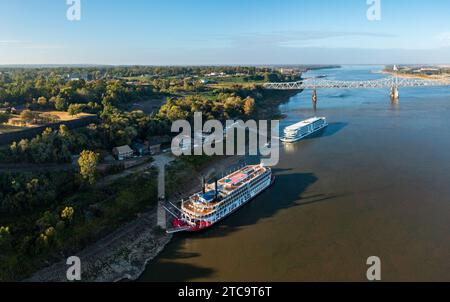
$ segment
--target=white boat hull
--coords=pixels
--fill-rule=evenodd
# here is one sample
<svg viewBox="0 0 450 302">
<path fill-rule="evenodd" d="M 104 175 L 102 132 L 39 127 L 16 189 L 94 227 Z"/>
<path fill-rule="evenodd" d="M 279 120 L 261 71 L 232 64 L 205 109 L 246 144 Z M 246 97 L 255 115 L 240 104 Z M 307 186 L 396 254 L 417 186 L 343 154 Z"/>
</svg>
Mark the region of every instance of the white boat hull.
<svg viewBox="0 0 450 302">
<path fill-rule="evenodd" d="M 326 123 L 324 124 L 318 128 L 303 135 L 299 136 L 295 138 L 286 138 L 284 137 L 280 138 L 280 141 L 284 143 L 295 143 L 308 137 L 324 129 L 328 126 L 328 123 Z"/>
</svg>

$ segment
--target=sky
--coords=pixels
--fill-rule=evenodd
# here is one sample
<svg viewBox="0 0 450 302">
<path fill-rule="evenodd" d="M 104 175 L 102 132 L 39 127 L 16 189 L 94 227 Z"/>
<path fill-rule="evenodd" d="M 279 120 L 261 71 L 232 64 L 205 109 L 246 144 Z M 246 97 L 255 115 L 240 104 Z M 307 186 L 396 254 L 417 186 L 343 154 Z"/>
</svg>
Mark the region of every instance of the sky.
<svg viewBox="0 0 450 302">
<path fill-rule="evenodd" d="M 81 0 L 81 19 L 77 21 L 68 21 L 67 11 L 71 5 L 65 3 L 78 0 L 0 0 L 0 65 L 11 64 L 91 64 L 114 65 L 213 65 L 320 64 L 450 64 L 450 0 L 281 0 L 125 0 Z M 368 19 L 367 12 L 371 6 L 366 2 L 381 1 L 380 20 L 372 21 Z"/>
</svg>

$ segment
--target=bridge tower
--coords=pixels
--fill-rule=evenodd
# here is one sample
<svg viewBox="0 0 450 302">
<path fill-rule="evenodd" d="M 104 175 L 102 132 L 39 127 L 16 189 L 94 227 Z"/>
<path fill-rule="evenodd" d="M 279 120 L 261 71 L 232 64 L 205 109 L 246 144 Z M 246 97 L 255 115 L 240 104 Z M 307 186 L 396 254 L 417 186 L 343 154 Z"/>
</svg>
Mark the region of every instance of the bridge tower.
<svg viewBox="0 0 450 302">
<path fill-rule="evenodd" d="M 312 101 L 315 106 L 317 103 L 317 91 L 315 87 L 314 86 L 312 93 Z"/>
<path fill-rule="evenodd" d="M 399 99 L 399 84 L 398 77 L 396 77 L 391 84 L 390 90 L 390 94 L 391 100 L 395 101 Z"/>
<path fill-rule="evenodd" d="M 392 80 L 390 91 L 390 96 L 392 101 L 397 101 L 399 98 L 399 81 L 397 73 L 395 75 L 395 79 Z M 397 65 L 394 65 L 393 70 L 395 72 L 399 71 Z"/>
</svg>

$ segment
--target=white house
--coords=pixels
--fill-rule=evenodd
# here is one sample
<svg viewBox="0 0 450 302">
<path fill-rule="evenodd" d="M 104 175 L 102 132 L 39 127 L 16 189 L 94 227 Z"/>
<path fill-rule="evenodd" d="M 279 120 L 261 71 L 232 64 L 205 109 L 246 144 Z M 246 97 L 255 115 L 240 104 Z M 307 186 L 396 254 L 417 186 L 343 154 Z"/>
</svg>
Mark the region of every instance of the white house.
<svg viewBox="0 0 450 302">
<path fill-rule="evenodd" d="M 134 151 L 127 145 L 123 146 L 113 148 L 112 152 L 115 157 L 120 161 L 128 159 L 133 157 Z"/>
</svg>

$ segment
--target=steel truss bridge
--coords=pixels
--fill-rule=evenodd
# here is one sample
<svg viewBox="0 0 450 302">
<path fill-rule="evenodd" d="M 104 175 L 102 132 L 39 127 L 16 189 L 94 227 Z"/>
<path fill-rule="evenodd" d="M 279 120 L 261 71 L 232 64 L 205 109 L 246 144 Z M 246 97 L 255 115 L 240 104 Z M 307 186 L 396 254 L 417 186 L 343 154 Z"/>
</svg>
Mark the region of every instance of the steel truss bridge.
<svg viewBox="0 0 450 302">
<path fill-rule="evenodd" d="M 389 77 L 377 80 L 361 81 L 344 81 L 328 80 L 321 78 L 311 78 L 296 82 L 292 82 L 268 83 L 264 84 L 264 88 L 276 90 L 297 90 L 314 89 L 312 90 L 321 89 L 361 89 L 380 88 L 405 87 L 429 87 L 450 86 L 450 82 L 443 82 L 432 80 L 427 80 L 411 78 L 399 78 Z"/>
</svg>

